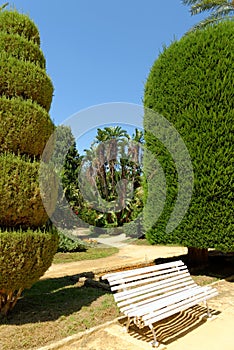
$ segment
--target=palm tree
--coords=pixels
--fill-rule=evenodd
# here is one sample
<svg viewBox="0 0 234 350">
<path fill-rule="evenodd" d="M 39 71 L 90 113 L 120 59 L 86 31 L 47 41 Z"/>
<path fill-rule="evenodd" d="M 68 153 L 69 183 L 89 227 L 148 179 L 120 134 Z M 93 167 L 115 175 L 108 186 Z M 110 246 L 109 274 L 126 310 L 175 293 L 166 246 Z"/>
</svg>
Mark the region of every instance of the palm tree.
<svg viewBox="0 0 234 350">
<path fill-rule="evenodd" d="M 10 4 L 8 3 L 9 2 L 5 3 L 0 7 L 0 11 L 1 11 Z"/>
<path fill-rule="evenodd" d="M 207 25 L 214 24 L 226 19 L 233 19 L 234 7 L 234 0 L 182 0 L 182 4 L 191 6 L 190 11 L 191 15 L 195 15 L 207 11 L 211 13 L 208 17 L 192 27 L 188 32 L 195 31 L 195 30 L 205 28 Z"/>
<path fill-rule="evenodd" d="M 104 166 L 105 160 L 107 162 L 109 166 L 111 178 L 111 191 L 112 197 L 115 191 L 115 183 L 116 185 L 115 176 L 115 165 L 118 157 L 118 153 L 120 144 L 129 139 L 129 134 L 128 136 L 127 131 L 123 130 L 120 126 L 113 127 L 106 127 L 103 129 L 97 129 L 97 134 L 96 139 L 94 143 L 99 144 L 97 149 L 103 152 L 99 152 L 99 157 L 103 158 L 101 162 Z M 104 151 L 105 153 L 105 157 L 101 157 Z"/>
<path fill-rule="evenodd" d="M 141 145 L 143 145 L 144 141 L 144 132 L 136 128 L 135 132 L 132 136 L 132 141 L 128 151 L 129 155 L 129 159 L 132 163 L 132 180 L 134 185 L 134 189 L 135 189 L 140 186 L 140 181 L 141 169 L 142 159 L 143 153 Z"/>
</svg>

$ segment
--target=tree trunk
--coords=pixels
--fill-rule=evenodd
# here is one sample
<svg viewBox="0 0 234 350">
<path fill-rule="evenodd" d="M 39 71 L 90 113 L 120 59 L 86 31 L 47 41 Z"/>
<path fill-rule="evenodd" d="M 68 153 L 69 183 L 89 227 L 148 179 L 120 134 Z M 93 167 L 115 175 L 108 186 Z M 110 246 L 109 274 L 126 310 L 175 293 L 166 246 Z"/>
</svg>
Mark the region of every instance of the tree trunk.
<svg viewBox="0 0 234 350">
<path fill-rule="evenodd" d="M 190 266 L 197 267 L 203 267 L 207 265 L 208 265 L 208 249 L 206 248 L 202 248 L 188 247 L 188 262 Z"/>
</svg>

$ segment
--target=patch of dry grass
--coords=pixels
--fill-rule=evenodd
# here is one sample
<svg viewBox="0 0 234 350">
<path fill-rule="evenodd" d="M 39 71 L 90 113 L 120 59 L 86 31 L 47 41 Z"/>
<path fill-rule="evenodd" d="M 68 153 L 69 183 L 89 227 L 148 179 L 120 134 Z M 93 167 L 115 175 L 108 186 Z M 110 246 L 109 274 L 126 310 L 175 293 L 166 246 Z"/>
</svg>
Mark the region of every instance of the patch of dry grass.
<svg viewBox="0 0 234 350">
<path fill-rule="evenodd" d="M 117 317 L 119 313 L 111 294 L 106 291 L 96 288 L 81 286 L 77 283 L 76 276 L 53 279 L 43 280 L 36 283 L 31 290 L 27 291 L 18 303 L 12 313 L 6 318 L 0 318 L 0 349 L 4 350 L 35 349 L 78 332 L 113 319 Z"/>
</svg>

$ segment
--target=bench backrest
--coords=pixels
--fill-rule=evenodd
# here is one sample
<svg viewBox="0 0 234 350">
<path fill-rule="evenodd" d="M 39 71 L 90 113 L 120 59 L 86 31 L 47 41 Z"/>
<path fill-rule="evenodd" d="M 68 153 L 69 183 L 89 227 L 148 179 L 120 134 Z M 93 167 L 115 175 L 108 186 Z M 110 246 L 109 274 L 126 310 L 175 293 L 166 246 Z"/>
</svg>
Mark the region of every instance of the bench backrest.
<svg viewBox="0 0 234 350">
<path fill-rule="evenodd" d="M 195 282 L 192 279 L 186 265 L 181 261 L 172 262 L 125 271 L 110 273 L 102 276 L 102 279 L 107 279 L 113 292 L 115 292 L 114 296 L 115 300 L 122 311 L 125 311 L 125 307 L 127 309 L 129 304 L 140 303 L 145 303 L 145 299 L 157 299 L 166 294 L 169 296 L 175 294 L 181 290 L 185 290 L 197 286 Z"/>
</svg>

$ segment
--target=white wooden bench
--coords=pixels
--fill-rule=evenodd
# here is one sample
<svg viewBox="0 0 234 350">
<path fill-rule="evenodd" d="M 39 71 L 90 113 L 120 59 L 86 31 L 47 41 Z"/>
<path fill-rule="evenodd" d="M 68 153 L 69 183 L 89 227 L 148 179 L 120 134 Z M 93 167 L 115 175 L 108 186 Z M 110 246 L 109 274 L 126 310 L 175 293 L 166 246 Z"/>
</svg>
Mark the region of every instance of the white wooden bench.
<svg viewBox="0 0 234 350">
<path fill-rule="evenodd" d="M 179 312 L 187 309 L 201 302 L 205 302 L 207 309 L 207 316 L 211 317 L 206 299 L 216 296 L 218 293 L 216 289 L 209 286 L 198 286 L 193 280 L 186 265 L 181 261 L 177 261 L 124 271 L 105 274 L 102 279 L 108 281 L 114 294 L 114 298 L 121 312 L 128 317 L 127 327 L 127 331 L 132 321 L 140 328 L 147 326 L 151 329 L 154 339 L 153 346 L 159 346 L 153 324 L 156 322 Z"/>
</svg>

